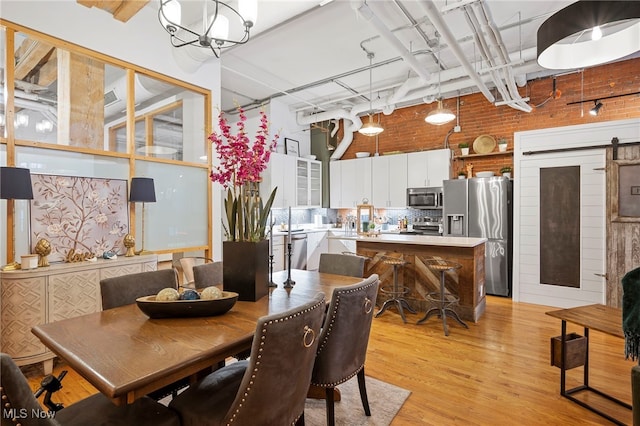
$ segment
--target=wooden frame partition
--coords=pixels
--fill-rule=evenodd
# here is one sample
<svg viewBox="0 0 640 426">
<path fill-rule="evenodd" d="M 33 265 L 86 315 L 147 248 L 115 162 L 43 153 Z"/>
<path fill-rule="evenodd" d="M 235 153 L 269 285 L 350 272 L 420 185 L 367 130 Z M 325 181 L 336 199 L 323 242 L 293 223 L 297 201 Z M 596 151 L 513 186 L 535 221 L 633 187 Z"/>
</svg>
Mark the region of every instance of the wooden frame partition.
<svg viewBox="0 0 640 426">
<path fill-rule="evenodd" d="M 4 28 L 5 53 L 5 135 L 0 133 L 0 144 L 6 144 L 7 166 L 15 166 L 17 151 L 20 147 L 28 147 L 61 151 L 115 158 L 128 159 L 129 167 L 129 180 L 136 175 L 136 161 L 142 161 L 208 170 L 211 166 L 211 145 L 206 143 L 206 137 L 212 131 L 211 112 L 211 91 L 186 82 L 171 78 L 149 69 L 144 68 L 77 45 L 8 21 L 0 19 L 0 26 Z M 17 112 L 14 100 L 16 95 L 15 56 L 16 34 L 25 35 L 29 38 L 53 47 L 57 51 L 69 52 L 72 57 L 85 58 L 89 61 L 98 61 L 108 65 L 121 68 L 126 71 L 126 152 L 115 152 L 109 142 L 104 142 L 105 137 L 109 138 L 110 131 L 104 131 L 105 135 L 96 133 L 95 137 L 102 141 L 101 148 L 60 144 L 60 140 L 54 143 L 17 137 L 14 119 Z M 200 146 L 207 158 L 206 162 L 202 163 L 192 160 L 176 160 L 135 154 L 136 131 L 135 126 L 136 120 L 143 119 L 148 116 L 148 112 L 137 113 L 135 99 L 136 79 L 139 75 L 176 88 L 177 90 L 190 91 L 202 96 L 204 104 L 196 109 L 202 116 L 204 133 L 201 142 L 207 146 Z M 211 257 L 212 243 L 212 185 L 206 184 L 206 228 L 207 236 L 205 245 L 179 247 L 169 246 L 163 249 L 153 250 L 157 253 L 168 253 L 188 251 L 204 251 L 206 257 Z M 15 221 L 8 202 L 6 246 L 7 257 L 11 257 L 14 246 L 13 225 Z M 135 207 L 130 204 L 130 232 L 135 234 Z M 168 105 L 174 105 L 182 101 L 178 100 Z M 68 80 L 73 85 L 73 79 Z M 59 65 L 55 69 L 61 69 Z"/>
</svg>

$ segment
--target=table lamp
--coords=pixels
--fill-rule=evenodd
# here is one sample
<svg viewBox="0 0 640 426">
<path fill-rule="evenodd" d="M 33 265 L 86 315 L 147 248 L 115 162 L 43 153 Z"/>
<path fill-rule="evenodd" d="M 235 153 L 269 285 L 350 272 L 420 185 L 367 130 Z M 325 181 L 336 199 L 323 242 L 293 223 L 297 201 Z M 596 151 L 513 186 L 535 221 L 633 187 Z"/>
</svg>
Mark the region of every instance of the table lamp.
<svg viewBox="0 0 640 426">
<path fill-rule="evenodd" d="M 144 235 L 145 227 L 145 202 L 156 202 L 155 190 L 154 185 L 154 181 L 152 178 L 134 177 L 131 180 L 129 202 L 142 202 L 142 232 L 141 250 L 134 253 L 137 255 L 145 254 L 144 245 L 145 239 Z"/>
<path fill-rule="evenodd" d="M 20 269 L 20 264 L 15 261 L 15 200 L 19 199 L 28 200 L 33 199 L 33 194 L 30 174 L 30 170 L 25 168 L 5 167 L 0 167 L 0 199 L 7 199 L 11 206 L 12 211 L 13 223 L 12 244 L 11 242 L 12 253 L 11 262 L 1 268 L 3 271 L 8 270 Z M 9 204 L 6 206 L 9 208 Z"/>
</svg>

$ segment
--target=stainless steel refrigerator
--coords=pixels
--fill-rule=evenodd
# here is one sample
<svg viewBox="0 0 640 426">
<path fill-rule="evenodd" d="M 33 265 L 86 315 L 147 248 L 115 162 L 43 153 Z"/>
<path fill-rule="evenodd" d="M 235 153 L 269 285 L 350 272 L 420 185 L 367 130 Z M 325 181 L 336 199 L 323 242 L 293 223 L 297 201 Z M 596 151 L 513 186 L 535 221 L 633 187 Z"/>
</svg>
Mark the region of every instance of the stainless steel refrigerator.
<svg viewBox="0 0 640 426">
<path fill-rule="evenodd" d="M 483 237 L 488 239 L 485 248 L 485 277 L 487 294 L 506 296 L 511 296 L 512 286 L 512 244 L 513 234 L 512 181 L 505 177 L 490 177 L 488 178 L 478 178 L 447 180 L 443 182 L 443 217 L 445 224 L 445 230 L 444 235 L 450 237 L 458 236 L 463 237 Z"/>
</svg>

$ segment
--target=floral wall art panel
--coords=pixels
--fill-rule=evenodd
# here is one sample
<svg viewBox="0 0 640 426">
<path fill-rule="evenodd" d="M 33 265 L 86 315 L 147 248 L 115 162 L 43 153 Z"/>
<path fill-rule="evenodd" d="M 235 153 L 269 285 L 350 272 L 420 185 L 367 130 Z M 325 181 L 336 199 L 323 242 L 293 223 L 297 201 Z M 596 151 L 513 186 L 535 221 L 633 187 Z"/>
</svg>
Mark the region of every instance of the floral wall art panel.
<svg viewBox="0 0 640 426">
<path fill-rule="evenodd" d="M 52 250 L 48 261 L 63 261 L 68 258 L 70 253 L 83 256 L 91 252 L 99 257 L 106 251 L 113 251 L 119 254 L 126 252 L 123 243 L 123 238 L 129 231 L 127 192 L 127 180 L 33 174 L 32 179 L 34 197 L 31 203 L 31 244 L 33 250 L 37 242 L 43 238 L 50 241 Z"/>
</svg>

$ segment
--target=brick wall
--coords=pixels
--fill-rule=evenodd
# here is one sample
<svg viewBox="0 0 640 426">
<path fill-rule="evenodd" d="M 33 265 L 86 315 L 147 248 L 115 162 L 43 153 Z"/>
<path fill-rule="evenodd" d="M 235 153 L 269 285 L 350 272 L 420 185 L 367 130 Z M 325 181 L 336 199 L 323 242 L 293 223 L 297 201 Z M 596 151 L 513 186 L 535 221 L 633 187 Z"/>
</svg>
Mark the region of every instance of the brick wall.
<svg viewBox="0 0 640 426">
<path fill-rule="evenodd" d="M 530 98 L 529 104 L 535 107 L 531 113 L 525 113 L 507 106 L 495 107 L 480 93 L 460 97 L 459 123 L 462 132 L 452 133 L 449 139 L 449 146 L 459 155 L 458 143 L 467 142 L 471 147 L 476 136 L 485 134 L 508 139 L 508 150 L 513 150 L 514 132 L 640 117 L 640 94 L 603 100 L 604 105 L 598 116 L 592 116 L 587 112 L 594 106 L 593 102 L 570 105 L 566 103 L 640 91 L 640 59 L 632 59 L 612 64 L 589 68 L 581 72 L 556 76 L 556 96 L 549 99 L 553 90 L 553 77 L 529 81 L 527 85 L 520 89 L 521 96 Z M 379 153 L 394 151 L 409 152 L 442 148 L 447 134 L 455 125 L 456 121 L 442 126 L 434 126 L 423 122 L 426 114 L 437 106 L 433 103 L 398 109 L 388 116 L 380 114 L 380 120 L 385 130 L 379 137 Z M 510 154 L 466 159 L 474 165 L 474 171 L 491 170 L 497 173 L 502 166 L 508 165 L 513 166 L 513 158 Z M 353 142 L 344 155 L 343 159 L 355 158 L 355 152 L 363 151 L 375 152 L 375 139 L 355 133 Z M 455 160 L 452 169 L 453 177 L 463 168 L 462 160 Z M 456 112 L 456 99 L 446 99 L 443 105 Z"/>
</svg>

